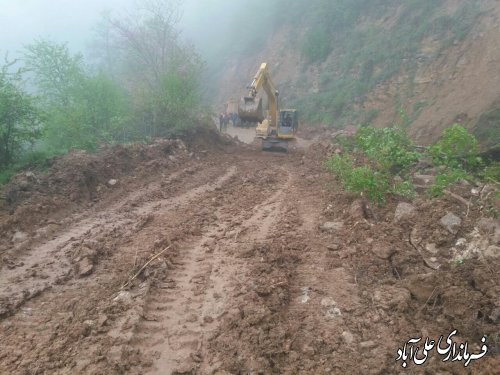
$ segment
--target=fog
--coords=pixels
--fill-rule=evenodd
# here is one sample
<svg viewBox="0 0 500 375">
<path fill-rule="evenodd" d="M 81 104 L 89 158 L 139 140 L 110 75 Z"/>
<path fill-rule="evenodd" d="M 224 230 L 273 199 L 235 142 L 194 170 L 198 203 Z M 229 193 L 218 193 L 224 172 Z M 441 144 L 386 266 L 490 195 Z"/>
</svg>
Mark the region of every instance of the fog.
<svg viewBox="0 0 500 375">
<path fill-rule="evenodd" d="M 133 4 L 134 0 L 4 0 L 0 0 L 0 50 L 15 54 L 25 45 L 31 42 L 36 38 L 45 38 L 60 42 L 67 42 L 72 51 L 82 51 L 91 37 L 93 27 L 100 18 L 103 11 L 108 10 L 117 10 Z"/>
<path fill-rule="evenodd" d="M 9 51 L 10 55 L 16 55 L 21 50 L 22 46 L 30 43 L 37 38 L 43 38 L 52 40 L 56 42 L 67 42 L 69 47 L 72 51 L 85 53 L 89 43 L 93 37 L 93 31 L 96 25 L 102 17 L 103 12 L 110 12 L 117 15 L 133 10 L 139 2 L 135 0 L 0 0 L 0 52 Z M 231 28 L 236 26 L 240 21 L 234 16 L 247 2 L 240 0 L 227 1 L 221 0 L 187 0 L 182 2 L 183 17 L 179 26 L 182 30 L 183 37 L 197 46 L 199 50 L 208 55 L 211 45 L 217 48 L 220 44 L 221 38 L 228 37 Z"/>
</svg>

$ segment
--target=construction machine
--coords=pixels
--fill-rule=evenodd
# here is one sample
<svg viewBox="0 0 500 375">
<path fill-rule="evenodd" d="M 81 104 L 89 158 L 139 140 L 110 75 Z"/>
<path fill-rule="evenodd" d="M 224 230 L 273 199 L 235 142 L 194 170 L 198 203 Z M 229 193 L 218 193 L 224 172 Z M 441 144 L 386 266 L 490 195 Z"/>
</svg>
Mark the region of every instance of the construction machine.
<svg viewBox="0 0 500 375">
<path fill-rule="evenodd" d="M 248 92 L 247 96 L 241 98 L 238 108 L 238 114 L 241 121 L 257 123 L 256 130 L 256 137 L 262 139 L 262 150 L 268 150 L 287 151 L 289 142 L 294 140 L 298 127 L 298 115 L 296 109 L 280 109 L 278 100 L 279 93 L 272 81 L 266 63 L 262 63 L 257 73 L 250 84 L 247 87 Z M 264 110 L 261 96 L 257 97 L 262 87 L 268 99 L 268 109 Z"/>
</svg>

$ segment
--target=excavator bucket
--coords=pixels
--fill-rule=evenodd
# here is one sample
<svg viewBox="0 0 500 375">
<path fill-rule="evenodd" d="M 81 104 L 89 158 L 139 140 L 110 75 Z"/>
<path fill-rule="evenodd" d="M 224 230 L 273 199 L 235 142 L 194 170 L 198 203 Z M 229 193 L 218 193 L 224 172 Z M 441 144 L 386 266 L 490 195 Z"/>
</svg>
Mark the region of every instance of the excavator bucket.
<svg viewBox="0 0 500 375">
<path fill-rule="evenodd" d="M 243 121 L 259 123 L 263 121 L 265 117 L 262 105 L 262 98 L 247 97 L 243 97 L 240 101 L 238 109 L 238 114 L 239 118 Z"/>
</svg>

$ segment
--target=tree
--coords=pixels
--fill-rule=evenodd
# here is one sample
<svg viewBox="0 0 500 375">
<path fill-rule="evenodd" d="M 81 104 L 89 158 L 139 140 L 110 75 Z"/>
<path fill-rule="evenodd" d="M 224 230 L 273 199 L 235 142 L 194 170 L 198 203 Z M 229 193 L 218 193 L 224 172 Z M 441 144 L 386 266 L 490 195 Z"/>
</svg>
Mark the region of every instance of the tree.
<svg viewBox="0 0 500 375">
<path fill-rule="evenodd" d="M 112 55 L 117 57 L 116 64 L 120 66 L 118 76 L 122 85 L 126 87 L 137 115 L 136 123 L 141 124 L 143 134 L 150 137 L 165 135 L 170 129 L 178 127 L 184 122 L 189 123 L 200 107 L 199 80 L 204 65 L 201 59 L 191 46 L 183 43 L 180 39 L 180 32 L 177 27 L 182 15 L 179 0 L 144 0 L 131 16 L 114 18 L 109 15 L 105 16 L 108 27 L 101 26 L 98 45 L 105 45 L 114 50 Z M 103 50 L 101 54 L 105 62 L 110 53 Z"/>
<path fill-rule="evenodd" d="M 24 149 L 28 146 L 33 144 L 41 135 L 41 116 L 34 103 L 34 99 L 20 88 L 21 76 L 21 72 L 9 73 L 9 69 L 13 66 L 13 62 L 7 63 L 2 68 L 0 72 L 0 168 L 7 167 L 17 160 Z"/>
<path fill-rule="evenodd" d="M 73 148 L 93 149 L 99 142 L 108 142 L 114 140 L 114 136 L 119 133 L 120 141 L 124 138 L 122 130 L 128 117 L 126 100 L 123 92 L 118 84 L 101 72 L 91 74 L 85 70 L 82 55 L 71 55 L 66 45 L 44 40 L 39 40 L 26 47 L 25 60 L 27 70 L 32 73 L 35 85 L 42 100 L 43 108 L 47 115 L 47 142 L 50 147 L 58 151 Z"/>
</svg>

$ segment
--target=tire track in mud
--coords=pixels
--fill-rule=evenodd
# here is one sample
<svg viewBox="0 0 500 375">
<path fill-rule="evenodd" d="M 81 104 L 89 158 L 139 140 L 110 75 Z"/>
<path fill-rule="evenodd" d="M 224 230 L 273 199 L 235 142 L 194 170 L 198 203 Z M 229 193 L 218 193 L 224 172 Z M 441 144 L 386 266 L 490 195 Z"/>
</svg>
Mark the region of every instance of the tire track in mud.
<svg viewBox="0 0 500 375">
<path fill-rule="evenodd" d="M 245 202 L 238 197 L 241 186 L 236 185 L 227 205 L 220 207 L 215 213 L 216 220 L 203 233 L 201 237 L 180 247 L 178 261 L 180 265 L 171 272 L 167 283 L 151 289 L 146 301 L 143 320 L 137 327 L 130 344 L 142 351 L 153 365 L 145 373 L 156 374 L 208 373 L 212 371 L 211 364 L 207 362 L 207 342 L 227 311 L 228 300 L 235 294 L 239 293 L 240 283 L 247 270 L 244 260 L 235 256 L 241 252 L 241 247 L 247 247 L 265 239 L 280 213 L 283 192 L 289 187 L 290 174 L 280 168 L 277 173 L 285 175 L 285 182 L 280 182 L 272 186 L 253 186 L 270 196 L 263 202 L 257 202 L 253 199 Z M 250 205 L 252 210 L 240 210 Z"/>
<path fill-rule="evenodd" d="M 105 213 L 101 213 L 95 216 L 82 219 L 57 236 L 53 239 L 32 248 L 30 252 L 19 260 L 21 266 L 11 269 L 3 268 L 0 277 L 0 317 L 13 312 L 28 300 L 57 284 L 62 284 L 71 274 L 74 268 L 69 259 L 72 251 L 72 245 L 80 242 L 85 239 L 110 236 L 118 227 L 125 233 L 134 233 L 136 228 L 144 224 L 150 214 L 159 209 L 168 210 L 187 205 L 198 196 L 207 192 L 215 190 L 235 174 L 237 168 L 231 167 L 214 181 L 198 181 L 194 187 L 176 196 L 164 198 L 162 194 L 160 199 L 146 201 L 140 206 L 137 202 L 141 196 L 149 194 L 160 187 L 142 189 L 142 194 L 135 192 L 109 207 Z M 220 173 L 220 168 L 216 168 L 207 174 L 209 178 L 213 178 Z"/>
</svg>

